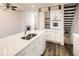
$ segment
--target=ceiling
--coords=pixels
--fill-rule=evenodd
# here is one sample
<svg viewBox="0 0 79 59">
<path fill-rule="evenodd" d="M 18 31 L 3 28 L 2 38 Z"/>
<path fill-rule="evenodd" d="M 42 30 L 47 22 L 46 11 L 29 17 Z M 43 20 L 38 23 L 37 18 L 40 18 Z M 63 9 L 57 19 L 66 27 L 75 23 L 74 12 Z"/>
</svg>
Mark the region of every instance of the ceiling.
<svg viewBox="0 0 79 59">
<path fill-rule="evenodd" d="M 19 7 L 15 10 L 22 11 L 32 11 L 39 8 L 47 7 L 55 5 L 59 5 L 61 4 L 53 3 L 10 3 L 13 5 Z M 4 6 L 1 2 L 0 6 Z"/>
</svg>

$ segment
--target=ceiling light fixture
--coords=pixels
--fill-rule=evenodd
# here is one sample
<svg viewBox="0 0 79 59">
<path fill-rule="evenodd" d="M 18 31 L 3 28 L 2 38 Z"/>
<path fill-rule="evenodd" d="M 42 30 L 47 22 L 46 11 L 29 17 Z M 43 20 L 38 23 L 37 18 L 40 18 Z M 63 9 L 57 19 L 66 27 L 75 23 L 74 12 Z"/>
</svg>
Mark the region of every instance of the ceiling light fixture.
<svg viewBox="0 0 79 59">
<path fill-rule="evenodd" d="M 4 7 L 5 5 L 4 9 L 7 9 L 5 10 L 10 9 L 12 9 L 10 10 L 16 11 L 17 6 L 15 6 L 9 3 L 3 3 Z"/>
<path fill-rule="evenodd" d="M 32 8 L 36 7 L 34 6 L 36 5 L 32 5 Z"/>
</svg>

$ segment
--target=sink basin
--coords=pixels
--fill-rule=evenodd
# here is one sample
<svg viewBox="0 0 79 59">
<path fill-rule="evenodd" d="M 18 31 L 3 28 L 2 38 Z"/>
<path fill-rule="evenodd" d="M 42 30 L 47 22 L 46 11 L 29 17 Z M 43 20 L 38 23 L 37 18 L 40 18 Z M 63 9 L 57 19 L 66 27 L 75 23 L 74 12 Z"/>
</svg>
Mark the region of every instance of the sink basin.
<svg viewBox="0 0 79 59">
<path fill-rule="evenodd" d="M 26 36 L 21 37 L 21 39 L 28 40 L 29 40 L 36 36 L 37 34 L 32 33 L 30 34 L 29 34 Z"/>
</svg>

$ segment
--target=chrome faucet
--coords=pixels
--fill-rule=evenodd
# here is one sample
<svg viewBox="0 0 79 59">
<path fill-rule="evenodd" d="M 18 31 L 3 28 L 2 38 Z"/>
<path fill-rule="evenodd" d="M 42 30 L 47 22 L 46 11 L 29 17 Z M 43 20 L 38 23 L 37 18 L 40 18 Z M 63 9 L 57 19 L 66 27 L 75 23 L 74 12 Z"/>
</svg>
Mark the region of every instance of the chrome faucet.
<svg viewBox="0 0 79 59">
<path fill-rule="evenodd" d="M 24 31 L 24 35 L 26 35 L 27 30 L 27 26 L 25 24 Z"/>
</svg>

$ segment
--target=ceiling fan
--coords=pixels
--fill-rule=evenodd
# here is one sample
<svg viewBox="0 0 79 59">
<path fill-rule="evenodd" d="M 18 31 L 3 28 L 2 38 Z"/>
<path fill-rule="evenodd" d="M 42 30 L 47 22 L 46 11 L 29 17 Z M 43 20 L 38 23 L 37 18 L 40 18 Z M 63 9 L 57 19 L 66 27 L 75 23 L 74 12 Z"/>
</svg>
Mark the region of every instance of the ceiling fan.
<svg viewBox="0 0 79 59">
<path fill-rule="evenodd" d="M 18 7 L 13 5 L 9 3 L 3 3 L 5 7 L 6 11 L 8 9 L 10 9 L 14 11 L 16 11 L 16 7 L 17 9 Z"/>
</svg>

